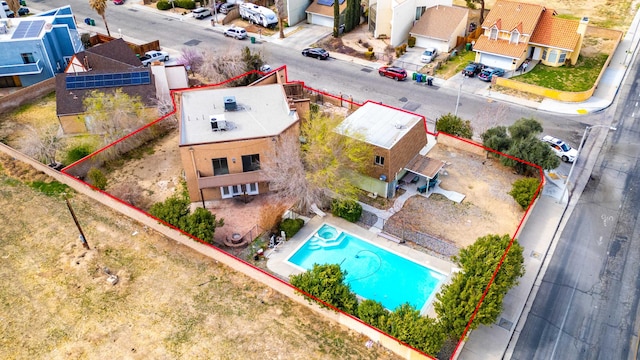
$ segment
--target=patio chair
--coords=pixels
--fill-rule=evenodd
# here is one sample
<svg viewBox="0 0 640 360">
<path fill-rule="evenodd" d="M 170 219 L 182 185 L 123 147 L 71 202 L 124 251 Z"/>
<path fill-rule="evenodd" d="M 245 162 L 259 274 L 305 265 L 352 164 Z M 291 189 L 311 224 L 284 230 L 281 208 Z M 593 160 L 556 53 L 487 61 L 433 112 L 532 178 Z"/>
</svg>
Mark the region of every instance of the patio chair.
<svg viewBox="0 0 640 360">
<path fill-rule="evenodd" d="M 421 194 L 426 193 L 428 186 L 426 183 L 425 185 L 419 186 L 417 189 L 418 192 L 421 193 Z"/>
</svg>

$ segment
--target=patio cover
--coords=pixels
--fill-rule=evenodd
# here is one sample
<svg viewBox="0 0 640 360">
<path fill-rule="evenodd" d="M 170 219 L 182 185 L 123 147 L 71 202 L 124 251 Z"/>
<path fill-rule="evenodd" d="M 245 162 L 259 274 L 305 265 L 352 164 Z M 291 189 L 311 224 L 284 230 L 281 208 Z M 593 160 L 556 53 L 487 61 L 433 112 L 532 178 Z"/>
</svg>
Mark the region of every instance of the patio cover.
<svg viewBox="0 0 640 360">
<path fill-rule="evenodd" d="M 432 179 L 435 177 L 445 164 L 445 162 L 440 160 L 434 159 L 418 154 L 412 158 L 405 168 L 407 170 L 413 173 Z"/>
</svg>

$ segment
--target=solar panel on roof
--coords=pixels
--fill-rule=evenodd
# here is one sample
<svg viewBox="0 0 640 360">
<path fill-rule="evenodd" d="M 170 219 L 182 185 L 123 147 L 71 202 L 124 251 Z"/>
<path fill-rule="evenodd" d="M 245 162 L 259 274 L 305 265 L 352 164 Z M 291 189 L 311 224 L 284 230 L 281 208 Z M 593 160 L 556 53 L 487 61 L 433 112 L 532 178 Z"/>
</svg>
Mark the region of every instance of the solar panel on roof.
<svg viewBox="0 0 640 360">
<path fill-rule="evenodd" d="M 37 37 L 44 26 L 45 22 L 44 20 L 37 20 L 33 21 L 21 21 L 18 25 L 12 36 L 12 39 L 19 39 Z"/>
<path fill-rule="evenodd" d="M 44 26 L 45 22 L 44 20 L 37 20 L 35 21 L 31 21 L 31 24 L 27 31 L 26 38 L 37 37 Z"/>
<path fill-rule="evenodd" d="M 19 23 L 12 36 L 12 39 L 19 39 L 23 38 L 26 33 L 29 26 L 30 21 L 24 21 Z"/>
<path fill-rule="evenodd" d="M 86 74 L 71 75 L 66 76 L 66 90 L 79 89 L 86 89 L 110 87 L 117 87 L 135 85 L 146 85 L 151 83 L 149 70 L 145 71 L 124 73 L 98 74 L 84 75 Z"/>
<path fill-rule="evenodd" d="M 320 5 L 329 6 L 333 6 L 334 2 L 334 0 L 317 0 L 318 4 Z"/>
</svg>

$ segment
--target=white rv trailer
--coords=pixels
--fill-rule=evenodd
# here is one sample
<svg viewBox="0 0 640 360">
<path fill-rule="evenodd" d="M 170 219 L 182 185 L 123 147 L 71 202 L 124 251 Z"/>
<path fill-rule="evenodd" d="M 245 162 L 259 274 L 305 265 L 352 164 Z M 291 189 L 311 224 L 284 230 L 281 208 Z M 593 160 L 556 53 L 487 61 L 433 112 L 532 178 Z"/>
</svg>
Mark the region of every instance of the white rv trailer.
<svg viewBox="0 0 640 360">
<path fill-rule="evenodd" d="M 276 26 L 278 22 L 275 12 L 268 8 L 251 3 L 243 3 L 239 5 L 239 12 L 241 17 L 246 20 L 252 23 L 268 28 L 272 28 Z"/>
</svg>

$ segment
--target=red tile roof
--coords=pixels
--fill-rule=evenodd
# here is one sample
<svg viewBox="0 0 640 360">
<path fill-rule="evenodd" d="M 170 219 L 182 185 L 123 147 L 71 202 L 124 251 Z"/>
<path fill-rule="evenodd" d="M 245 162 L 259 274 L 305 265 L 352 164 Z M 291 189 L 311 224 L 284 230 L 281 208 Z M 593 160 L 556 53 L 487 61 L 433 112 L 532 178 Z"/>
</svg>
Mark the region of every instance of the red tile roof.
<svg viewBox="0 0 640 360">
<path fill-rule="evenodd" d="M 494 5 L 481 26 L 484 28 L 489 28 L 496 24 L 499 30 L 510 31 L 521 26 L 521 33 L 527 35 L 532 34 L 545 7 L 539 5 L 531 4 L 508 1 L 498 0 Z"/>
<path fill-rule="evenodd" d="M 499 55 L 514 58 L 521 58 L 524 52 L 526 52 L 528 45 L 527 43 L 523 42 L 517 44 L 511 43 L 507 40 L 501 39 L 495 40 L 491 40 L 486 36 L 482 35 L 476 42 L 472 50 L 479 52 Z"/>
<path fill-rule="evenodd" d="M 578 21 L 563 19 L 555 17 L 552 10 L 548 9 L 543 14 L 538 24 L 529 41 L 531 43 L 546 46 L 559 48 L 572 51 L 575 49 L 577 44 L 580 39 L 580 35 L 576 32 L 579 25 Z"/>
</svg>

